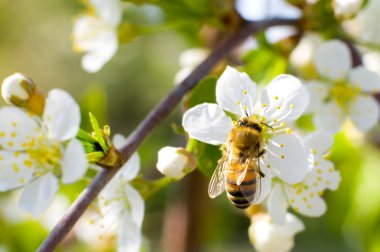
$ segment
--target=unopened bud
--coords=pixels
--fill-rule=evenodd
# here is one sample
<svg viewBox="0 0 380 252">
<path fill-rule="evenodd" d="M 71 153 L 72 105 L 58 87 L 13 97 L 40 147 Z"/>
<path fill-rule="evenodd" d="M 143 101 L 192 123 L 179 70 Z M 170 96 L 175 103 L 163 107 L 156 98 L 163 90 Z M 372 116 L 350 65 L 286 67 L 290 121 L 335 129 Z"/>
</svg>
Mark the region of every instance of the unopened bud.
<svg viewBox="0 0 380 252">
<path fill-rule="evenodd" d="M 31 79 L 20 73 L 15 73 L 4 80 L 1 88 L 2 96 L 6 103 L 19 107 L 23 107 L 30 112 L 38 115 L 42 115 L 45 103 L 45 98 L 37 89 L 35 83 Z"/>
<path fill-rule="evenodd" d="M 161 149 L 158 153 L 158 157 L 157 168 L 163 175 L 176 179 L 180 179 L 186 175 L 194 170 L 196 166 L 195 161 L 193 154 L 189 152 L 182 148 L 177 148 L 168 146 Z"/>
</svg>

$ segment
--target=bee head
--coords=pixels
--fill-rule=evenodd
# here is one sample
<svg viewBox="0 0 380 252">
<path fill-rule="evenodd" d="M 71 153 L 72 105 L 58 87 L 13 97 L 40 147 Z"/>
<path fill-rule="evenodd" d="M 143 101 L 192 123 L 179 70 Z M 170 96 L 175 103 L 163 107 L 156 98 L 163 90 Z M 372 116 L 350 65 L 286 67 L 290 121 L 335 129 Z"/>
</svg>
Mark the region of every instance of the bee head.
<svg viewBox="0 0 380 252">
<path fill-rule="evenodd" d="M 253 119 L 247 117 L 243 117 L 236 122 L 236 126 L 239 127 L 244 127 L 253 129 L 259 132 L 260 134 L 262 131 L 262 126 L 261 128 L 260 123 Z"/>
</svg>

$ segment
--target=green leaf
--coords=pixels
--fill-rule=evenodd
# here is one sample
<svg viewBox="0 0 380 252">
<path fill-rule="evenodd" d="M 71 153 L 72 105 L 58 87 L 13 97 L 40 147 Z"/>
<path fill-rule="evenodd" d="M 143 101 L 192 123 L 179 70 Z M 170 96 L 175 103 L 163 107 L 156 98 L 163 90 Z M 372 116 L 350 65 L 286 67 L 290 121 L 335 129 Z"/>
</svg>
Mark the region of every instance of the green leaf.
<svg viewBox="0 0 380 252">
<path fill-rule="evenodd" d="M 209 76 L 200 81 L 200 82 L 193 90 L 188 98 L 186 106 L 188 108 L 195 106 L 199 104 L 207 102 L 208 103 L 216 103 L 216 98 L 215 93 L 217 78 L 214 76 Z"/>
<path fill-rule="evenodd" d="M 211 177 L 217 165 L 219 159 L 221 158 L 222 154 L 218 146 L 211 145 L 198 141 L 194 139 L 189 139 L 188 145 L 187 146 L 187 150 L 193 153 L 194 153 L 197 158 L 197 167 L 205 176 L 210 177 Z"/>
</svg>

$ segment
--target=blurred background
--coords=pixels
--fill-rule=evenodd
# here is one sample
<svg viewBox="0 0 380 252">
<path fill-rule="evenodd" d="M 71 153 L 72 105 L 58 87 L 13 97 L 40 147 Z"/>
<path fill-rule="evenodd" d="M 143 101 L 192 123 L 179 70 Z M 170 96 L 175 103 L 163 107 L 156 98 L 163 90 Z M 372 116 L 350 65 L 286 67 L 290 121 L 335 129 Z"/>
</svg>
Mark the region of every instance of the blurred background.
<svg viewBox="0 0 380 252">
<path fill-rule="evenodd" d="M 208 13 L 200 12 L 182 23 L 169 15 L 150 5 L 136 5 L 125 3 L 124 19 L 131 20 L 137 25 L 145 25 L 152 21 L 171 20 L 170 25 L 159 27 L 153 32 L 134 38 L 119 48 L 116 54 L 104 68 L 95 74 L 86 73 L 80 66 L 81 55 L 73 53 L 71 35 L 74 17 L 85 11 L 84 5 L 77 1 L 9 0 L 0 0 L 0 80 L 16 72 L 20 72 L 29 76 L 46 92 L 54 87 L 67 90 L 81 104 L 83 128 L 90 131 L 87 112 L 95 114 L 101 124 L 110 124 L 113 133 L 120 133 L 127 136 L 145 116 L 174 86 L 174 78 L 179 68 L 179 54 L 186 49 L 196 47 L 212 47 L 215 43 L 212 38 L 214 33 L 223 34 L 224 30 L 216 25 L 208 27 L 192 21 L 196 19 L 204 21 Z M 365 137 L 351 129 L 338 134 L 330 156 L 341 173 L 342 181 L 336 192 L 327 191 L 325 197 L 328 207 L 327 213 L 321 218 L 301 218 L 305 225 L 305 231 L 297 235 L 294 251 L 380 251 L 380 137 L 379 127 Z M 208 199 L 207 190 L 209 178 L 199 171 L 195 171 L 179 182 L 172 184 L 150 197 L 146 202 L 146 213 L 143 225 L 144 242 L 143 251 L 253 251 L 247 232 L 250 222 L 243 212 L 236 209 L 222 196 L 214 200 Z M 36 220 L 17 208 L 18 191 L 0 193 L 0 252 L 21 251 L 34 251 L 91 178 L 82 181 L 70 186 L 62 186 L 58 197 L 46 213 Z M 281 44 L 268 43 L 260 52 L 255 49 L 255 41 L 235 54 L 245 56 L 245 70 L 258 82 L 270 79 L 279 73 L 292 70 L 285 59 L 289 54 L 289 42 L 292 49 L 299 39 Z M 178 107 L 149 137 L 138 150 L 142 161 L 142 173 L 148 178 L 155 179 L 161 176 L 155 167 L 158 150 L 164 146 L 186 146 L 185 136 L 173 134 L 173 123 L 180 126 L 182 109 Z M 71 233 L 57 251 L 114 251 L 114 240 L 110 238 L 95 247 Z M 211 7 L 221 12 L 233 5 L 234 1 L 211 1 L 217 3 Z M 225 24 L 234 26 L 234 15 L 223 15 Z M 235 56 L 230 64 L 241 64 L 242 60 Z M 275 66 L 275 70 L 268 71 L 267 64 Z M 198 0 L 196 4 L 210 1 Z"/>
</svg>

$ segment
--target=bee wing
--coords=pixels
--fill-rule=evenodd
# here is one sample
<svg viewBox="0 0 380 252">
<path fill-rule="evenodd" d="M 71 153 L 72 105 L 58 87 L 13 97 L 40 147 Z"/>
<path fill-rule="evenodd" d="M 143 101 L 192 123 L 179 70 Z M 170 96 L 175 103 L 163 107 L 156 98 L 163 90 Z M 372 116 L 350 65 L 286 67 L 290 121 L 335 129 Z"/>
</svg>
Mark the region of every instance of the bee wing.
<svg viewBox="0 0 380 252">
<path fill-rule="evenodd" d="M 256 203 L 260 197 L 261 191 L 261 178 L 259 166 L 259 158 L 253 158 L 255 159 L 250 159 L 245 166 L 244 170 L 238 179 L 242 176 L 239 186 L 240 186 L 240 190 L 244 198 L 252 204 Z M 248 180 L 244 180 L 244 178 L 246 174 L 249 169 L 253 169 L 253 174 L 249 176 L 255 175 L 253 177 Z M 244 173 L 244 177 L 243 176 Z"/>
<path fill-rule="evenodd" d="M 218 164 L 212 176 L 209 184 L 208 193 L 210 197 L 210 198 L 214 198 L 221 194 L 225 189 L 225 185 L 226 171 L 225 169 L 227 165 L 228 159 L 224 157 L 223 158 L 219 160 Z"/>
</svg>

